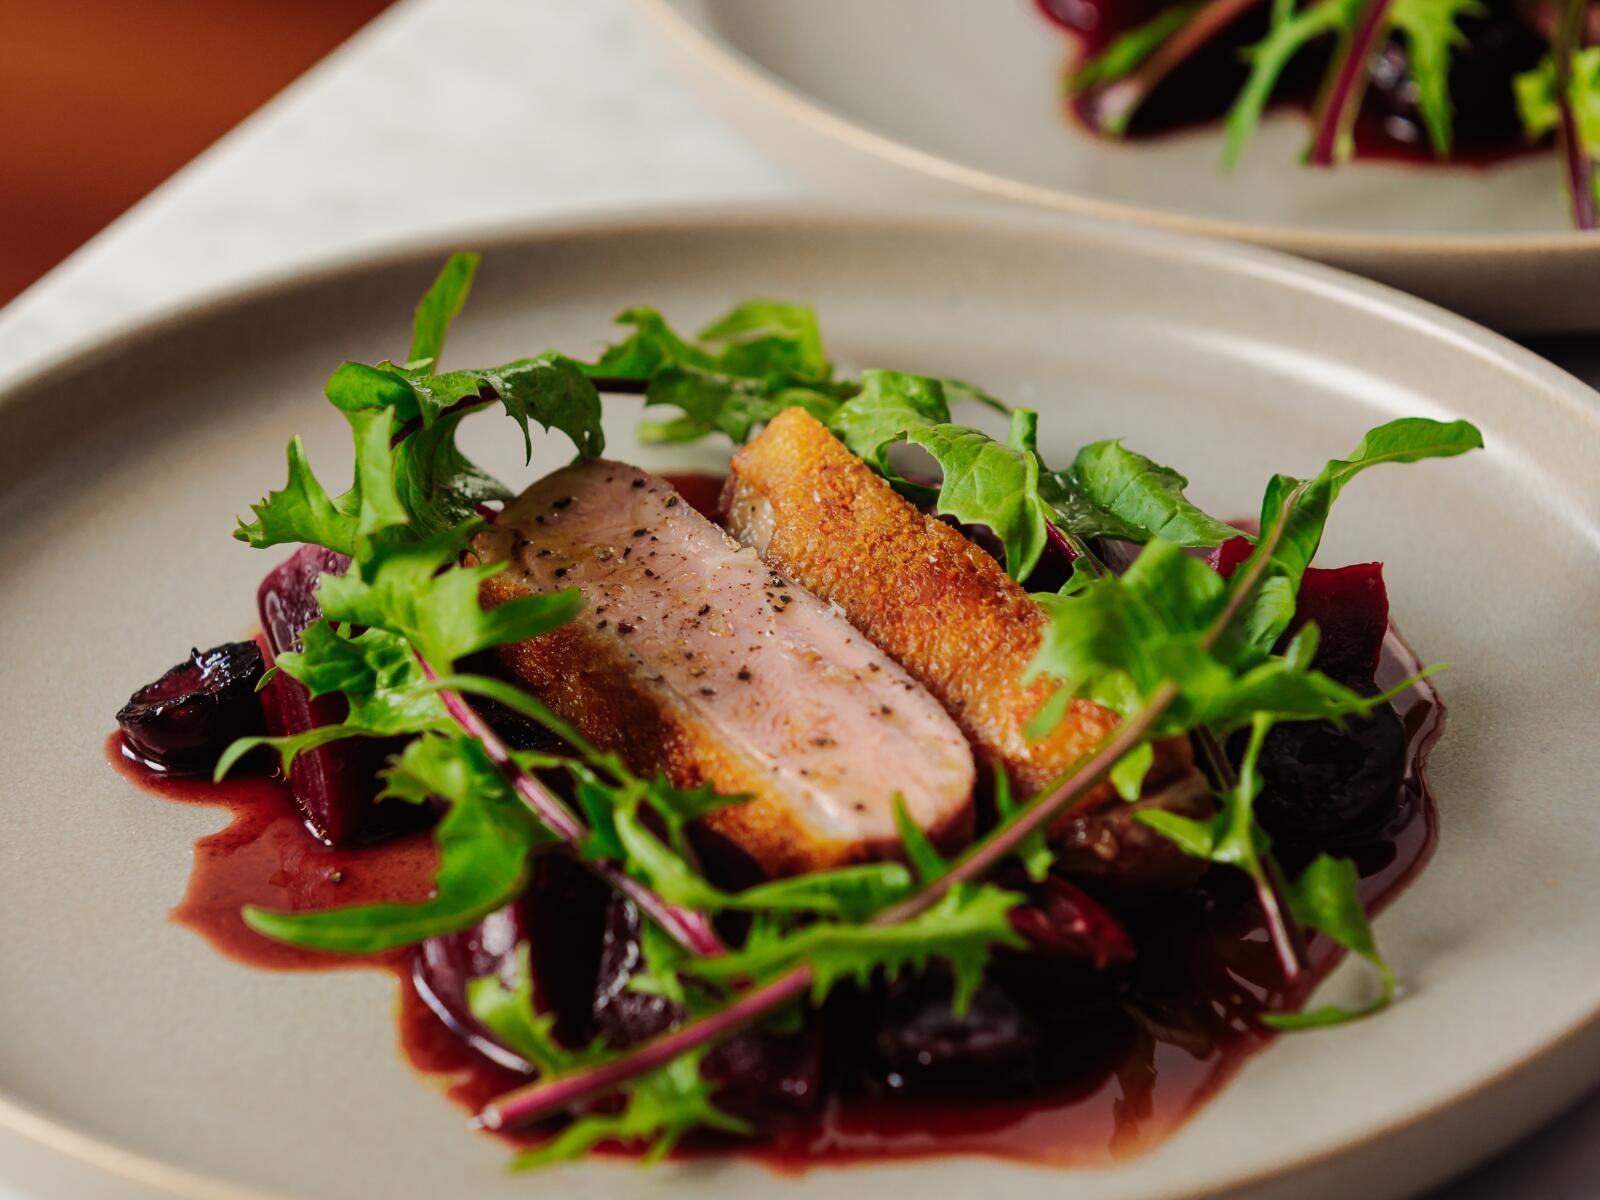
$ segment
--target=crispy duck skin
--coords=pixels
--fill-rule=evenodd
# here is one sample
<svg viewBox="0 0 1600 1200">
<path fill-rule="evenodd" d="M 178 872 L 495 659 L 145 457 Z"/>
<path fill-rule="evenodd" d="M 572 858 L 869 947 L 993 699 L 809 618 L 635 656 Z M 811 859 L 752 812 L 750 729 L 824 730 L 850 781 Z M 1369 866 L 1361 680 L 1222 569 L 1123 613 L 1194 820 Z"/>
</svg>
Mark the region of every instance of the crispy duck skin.
<svg viewBox="0 0 1600 1200">
<path fill-rule="evenodd" d="M 773 566 L 830 603 L 939 699 L 959 724 L 983 762 L 1003 764 L 1019 794 L 1030 794 L 1057 779 L 1116 726 L 1116 715 L 1089 700 L 1074 699 L 1064 720 L 1039 742 L 1026 738 L 1025 724 L 1052 691 L 1047 680 L 1023 687 L 1021 676 L 1039 646 L 1047 618 L 1043 611 L 988 553 L 950 526 L 917 510 L 807 412 L 791 407 L 733 457 L 722 506 L 729 530 Z M 1187 738 L 1158 742 L 1146 794 L 1199 778 Z M 1115 794 L 1102 784 L 1090 806 L 1108 804 Z"/>
<path fill-rule="evenodd" d="M 641 774 L 662 770 L 679 787 L 711 783 L 719 792 L 753 797 L 708 816 L 711 830 L 736 844 L 769 874 L 784 875 L 887 855 L 899 850 L 891 800 L 900 793 L 912 818 L 935 839 L 950 846 L 970 837 L 975 765 L 961 732 L 933 697 L 835 612 L 764 564 L 680 498 L 668 483 L 622 463 L 596 460 L 557 471 L 523 493 L 474 544 L 480 559 L 513 563 L 484 586 L 484 603 L 497 604 L 521 595 L 577 586 L 587 603 L 575 620 L 546 635 L 500 649 L 501 662 L 521 683 L 598 745 L 618 751 Z"/>
</svg>

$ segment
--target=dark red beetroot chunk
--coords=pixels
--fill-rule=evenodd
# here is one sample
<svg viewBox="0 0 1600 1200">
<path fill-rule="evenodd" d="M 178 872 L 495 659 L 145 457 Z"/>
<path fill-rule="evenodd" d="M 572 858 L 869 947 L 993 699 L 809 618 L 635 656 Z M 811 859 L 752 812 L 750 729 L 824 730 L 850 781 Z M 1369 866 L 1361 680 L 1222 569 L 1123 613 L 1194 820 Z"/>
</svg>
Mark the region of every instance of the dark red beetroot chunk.
<svg viewBox="0 0 1600 1200">
<path fill-rule="evenodd" d="M 259 646 L 252 641 L 220 645 L 205 652 L 192 650 L 189 658 L 134 694 L 117 714 L 126 750 L 155 770 L 179 774 L 208 772 L 231 741 L 263 732 L 263 720 L 255 689 L 265 667 Z"/>
<path fill-rule="evenodd" d="M 529 942 L 534 1004 L 539 1012 L 554 1015 L 556 1038 L 575 1048 L 591 1042 L 596 1030 L 591 1008 L 610 891 L 582 867 L 566 857 L 550 855 L 539 858 L 524 896 L 464 932 L 429 939 L 417 947 L 413 959 L 413 979 L 419 995 L 442 1020 L 478 1050 L 502 1065 L 527 1071 L 530 1067 L 498 1042 L 471 1014 L 466 991 L 471 980 L 498 976 L 507 982 L 514 978 L 514 959 L 519 943 Z"/>
<path fill-rule="evenodd" d="M 734 1035 L 710 1050 L 703 1063 L 703 1075 L 718 1085 L 718 1103 L 732 1112 L 759 1125 L 816 1109 L 822 1100 L 823 1040 L 815 1020 L 810 1018 L 797 1034 L 778 1034 L 755 1029 Z M 628 1046 L 662 1032 L 685 1016 L 683 1010 L 664 998 L 633 990 L 629 984 L 642 964 L 639 911 L 630 902 L 614 896 L 608 911 L 593 1007 L 599 1030 L 613 1045 Z"/>
<path fill-rule="evenodd" d="M 399 744 L 391 740 L 352 738 L 301 753 L 293 764 L 290 780 L 294 797 L 314 834 L 331 845 L 344 846 L 415 824 L 419 814 L 415 807 L 399 802 L 374 803 L 378 787 L 377 773 Z M 271 656 L 301 648 L 302 632 L 322 616 L 314 591 L 321 574 L 342 575 L 350 566 L 350 558 L 318 546 L 305 546 L 269 574 L 258 589 L 258 609 Z M 344 721 L 349 709 L 342 697 L 334 695 L 312 698 L 302 684 L 279 672 L 260 695 L 268 731 L 279 736 Z"/>
<path fill-rule="evenodd" d="M 1028 888 L 1028 901 L 1012 910 L 1010 917 L 1012 927 L 1028 941 L 1031 952 L 1059 958 L 1078 960 L 1100 969 L 1131 962 L 1135 953 L 1134 943 L 1121 925 L 1105 908 L 1079 888 L 1056 875 L 1049 875 L 1043 882 Z"/>
<path fill-rule="evenodd" d="M 1268 736 L 1261 759 L 1264 788 L 1256 808 L 1266 828 L 1278 837 L 1322 839 L 1364 830 L 1387 815 L 1398 798 L 1407 747 L 1406 731 L 1391 706 L 1383 705 L 1367 719 L 1349 718 L 1342 729 L 1328 722 L 1300 722 L 1277 724 Z M 1299 590 L 1295 617 L 1285 640 L 1308 621 L 1315 621 L 1320 633 L 1314 666 L 1358 691 L 1370 693 L 1390 618 L 1381 563 L 1364 563 L 1333 569 L 1307 568 Z M 1252 545 L 1241 537 L 1213 549 L 1207 561 L 1226 577 L 1250 556 Z M 1243 740 L 1236 736 L 1229 747 L 1238 754 Z"/>
<path fill-rule="evenodd" d="M 1334 569 L 1308 568 L 1300 585 L 1295 618 L 1289 630 L 1291 635 L 1310 619 L 1316 621 L 1320 633 L 1315 665 L 1324 672 L 1351 685 L 1370 682 L 1377 667 L 1389 621 L 1389 606 L 1380 563 L 1363 563 Z M 1242 536 L 1223 543 L 1211 551 L 1206 561 L 1226 579 L 1250 556 L 1254 546 Z"/>
</svg>

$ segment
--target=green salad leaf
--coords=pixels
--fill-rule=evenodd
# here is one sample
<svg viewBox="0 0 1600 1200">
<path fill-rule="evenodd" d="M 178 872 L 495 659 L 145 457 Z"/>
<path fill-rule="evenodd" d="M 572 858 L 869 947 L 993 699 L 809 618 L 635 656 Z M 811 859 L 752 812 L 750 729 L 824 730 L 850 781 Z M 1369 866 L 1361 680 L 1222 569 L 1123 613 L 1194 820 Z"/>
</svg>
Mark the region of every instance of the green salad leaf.
<svg viewBox="0 0 1600 1200">
<path fill-rule="evenodd" d="M 1135 70 L 1175 33 L 1189 23 L 1203 6 L 1197 2 L 1164 8 L 1148 20 L 1115 38 L 1105 49 L 1080 65 L 1069 77 L 1068 86 L 1072 92 L 1083 92 L 1124 78 Z"/>
<path fill-rule="evenodd" d="M 799 964 L 809 964 L 813 974 L 812 999 L 818 1004 L 838 982 L 849 979 L 866 984 L 878 973 L 891 980 L 906 970 L 922 971 L 935 959 L 950 967 L 955 985 L 951 1008 L 962 1015 L 981 981 L 994 946 L 1021 947 L 1024 943 L 1010 924 L 1009 913 L 1022 899 L 1017 894 L 992 885 L 959 884 L 932 907 L 907 920 L 893 924 L 815 923 L 794 927 L 781 920 L 757 918 L 743 947 L 693 965 L 694 974 L 713 981 L 731 983 L 744 977 L 771 978 Z"/>
<path fill-rule="evenodd" d="M 1449 88 L 1449 72 L 1453 52 L 1467 44 L 1468 40 L 1459 23 L 1464 17 L 1485 15 L 1489 9 L 1479 0 L 1391 0 L 1388 16 L 1389 23 L 1404 41 L 1408 66 L 1417 90 L 1417 104 L 1435 154 L 1442 158 L 1449 156 L 1453 139 L 1453 110 Z"/>
<path fill-rule="evenodd" d="M 1525 132 L 1531 141 L 1555 133 L 1560 119 L 1555 63 L 1547 56 L 1536 68 L 1514 78 L 1514 94 Z M 1569 98 L 1583 143 L 1590 148 L 1600 146 L 1600 47 L 1589 47 L 1573 53 Z"/>
<path fill-rule="evenodd" d="M 1358 892 L 1359 875 L 1353 861 L 1321 853 L 1308 865 L 1290 889 L 1289 896 L 1294 916 L 1302 925 L 1321 932 L 1341 946 L 1369 962 L 1381 974 L 1380 994 L 1367 1004 L 1355 1010 L 1334 1005 L 1299 1013 L 1272 1013 L 1262 1016 L 1263 1023 L 1282 1030 L 1307 1029 L 1342 1023 L 1374 1013 L 1391 1004 L 1397 987 L 1394 973 L 1378 949 Z"/>
<path fill-rule="evenodd" d="M 451 325 L 464 306 L 481 259 L 480 254 L 465 252 L 451 255 L 429 289 L 418 303 L 414 316 L 413 335 L 407 358 L 408 366 L 430 365 L 437 361 L 442 352 Z"/>
<path fill-rule="evenodd" d="M 1141 542 L 1157 539 L 1183 547 L 1212 547 L 1239 535 L 1239 530 L 1204 513 L 1184 496 L 1188 481 L 1182 474 L 1123 446 L 1120 438 L 1088 444 L 1079 451 L 1071 467 L 1071 482 L 1097 509 L 1112 515 Z"/>
<path fill-rule="evenodd" d="M 603 1057 L 603 1048 L 598 1046 L 575 1050 L 567 1048 L 555 1036 L 553 1015 L 539 1012 L 533 992 L 530 944 L 521 942 L 511 960 L 511 976 L 509 980 L 495 974 L 468 980 L 466 990 L 468 1006 L 472 1016 L 494 1035 L 495 1039 L 544 1075 L 578 1069 Z"/>
<path fill-rule="evenodd" d="M 707 1050 L 703 1046 L 633 1080 L 626 1092 L 622 1110 L 614 1114 L 591 1114 L 577 1118 L 549 1140 L 516 1156 L 512 1168 L 525 1171 L 578 1159 L 599 1144 L 611 1141 L 648 1146 L 640 1165 L 647 1166 L 662 1160 L 685 1134 L 700 1129 L 748 1135 L 752 1126 L 713 1103 L 713 1085 L 703 1077 L 700 1067 Z"/>
<path fill-rule="evenodd" d="M 413 904 L 383 903 L 304 913 L 280 912 L 249 905 L 244 911 L 245 922 L 258 933 L 300 946 L 344 954 L 374 954 L 467 927 L 517 897 L 526 885 L 528 855 L 552 839 L 514 796 L 475 740 L 426 734 L 410 742 L 390 770 L 388 794 L 414 800 L 420 796 L 436 796 L 450 804 L 435 832 L 440 858 L 432 899 Z"/>
<path fill-rule="evenodd" d="M 1347 458 L 1330 460 L 1314 478 L 1304 480 L 1280 474 L 1270 480 L 1262 502 L 1261 530 L 1263 538 L 1269 537 L 1281 515 L 1285 526 L 1273 554 L 1270 572 L 1241 628 L 1262 648 L 1273 644 L 1293 620 L 1295 596 L 1304 573 L 1318 549 L 1331 506 L 1347 483 L 1364 470 L 1387 463 L 1414 463 L 1431 458 L 1452 457 L 1483 446 L 1481 433 L 1467 421 L 1441 422 L 1425 418 L 1400 418 L 1370 430 Z"/>
<path fill-rule="evenodd" d="M 1225 170 L 1236 166 L 1253 138 L 1279 80 L 1293 59 L 1311 44 L 1334 33 L 1347 34 L 1352 30 L 1366 0 L 1314 0 L 1304 8 L 1297 8 L 1294 0 L 1272 0 L 1270 26 L 1262 40 L 1244 52 L 1249 66 L 1248 78 L 1226 117 L 1223 162 Z"/>
</svg>

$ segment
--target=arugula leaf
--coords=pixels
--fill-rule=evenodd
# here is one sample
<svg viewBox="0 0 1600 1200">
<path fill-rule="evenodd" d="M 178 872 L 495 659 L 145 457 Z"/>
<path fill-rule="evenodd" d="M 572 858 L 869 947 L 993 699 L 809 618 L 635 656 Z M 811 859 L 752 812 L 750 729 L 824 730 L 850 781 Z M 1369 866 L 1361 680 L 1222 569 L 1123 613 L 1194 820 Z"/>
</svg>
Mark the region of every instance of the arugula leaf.
<svg viewBox="0 0 1600 1200">
<path fill-rule="evenodd" d="M 354 639 L 321 619 L 307 628 L 302 637 L 303 651 L 280 654 L 276 667 L 305 685 L 313 697 L 335 693 L 346 696 L 349 711 L 343 723 L 313 727 L 295 735 L 247 737 L 235 740 L 218 760 L 215 778 L 224 778 L 244 755 L 260 745 L 277 750 L 285 775 L 299 754 L 344 737 L 385 737 L 429 731 L 449 731 L 453 726 L 436 691 L 429 690 L 423 673 L 406 641 L 384 630 L 370 629 Z"/>
<path fill-rule="evenodd" d="M 481 524 L 469 524 L 417 542 L 378 547 L 357 563 L 358 570 L 343 576 L 322 575 L 317 592 L 323 612 L 330 621 L 383 629 L 409 641 L 430 663 L 445 664 L 487 648 L 536 636 L 567 622 L 582 607 L 582 595 L 575 589 L 522 597 L 486 611 L 480 604 L 481 583 L 506 569 L 506 563 L 460 566 L 457 559 Z"/>
<path fill-rule="evenodd" d="M 637 789 L 624 789 L 612 804 L 611 822 L 631 874 L 645 882 L 671 905 L 706 912 L 715 912 L 726 905 L 727 894 L 706 881 L 684 858 L 649 831 L 640 818 L 639 805 L 642 797 Z"/>
<path fill-rule="evenodd" d="M 418 731 L 449 719 L 437 694 L 421 690 L 427 680 L 405 640 L 382 629 L 369 629 L 353 637 L 322 619 L 309 626 L 302 635 L 302 651 L 279 654 L 277 666 L 306 686 L 312 697 L 341 692 L 352 700 L 352 712 L 363 716 L 357 723 L 391 733 Z"/>
<path fill-rule="evenodd" d="M 599 396 L 575 362 L 553 352 L 492 368 L 432 376 L 393 366 L 345 363 L 330 377 L 326 395 L 350 423 L 355 444 L 356 480 L 349 492 L 332 500 L 313 473 L 298 436 L 288 444 L 288 484 L 252 507 L 256 520 L 239 524 L 234 536 L 258 548 L 285 543 L 318 544 L 358 558 L 365 544 L 382 534 L 389 541 L 435 534 L 471 517 L 478 502 L 508 498 L 511 492 L 463 456 L 454 441 L 461 419 L 498 401 L 517 424 L 531 455 L 530 421 L 566 433 L 585 459 L 604 452 Z"/>
<path fill-rule="evenodd" d="M 1178 693 L 1155 726 L 1154 736 L 1173 736 L 1203 725 L 1223 734 L 1261 712 L 1283 719 L 1338 719 L 1348 714 L 1366 714 L 1385 697 L 1367 697 L 1309 668 L 1317 630 L 1308 622 L 1282 656 L 1272 656 L 1253 643 L 1224 640 L 1208 646 L 1207 634 L 1235 591 L 1244 585 L 1242 572 L 1226 583 L 1202 562 L 1169 543 L 1151 540 L 1125 574 L 1092 580 L 1073 592 L 1036 597 L 1049 617 L 1039 648 L 1024 675 L 1025 684 L 1044 675 L 1062 683 L 1054 703 L 1047 704 L 1030 724 L 1029 735 L 1044 733 L 1064 713 L 1066 696 L 1085 697 L 1127 718 L 1142 706 L 1164 685 L 1175 685 Z M 1112 778 L 1126 800 L 1137 797 L 1151 754 L 1127 757 Z"/>
<path fill-rule="evenodd" d="M 833 369 L 824 352 L 818 323 L 813 309 L 807 305 L 760 299 L 741 303 L 698 333 L 700 343 L 719 350 L 718 361 L 721 368 L 736 375 L 759 376 L 781 381 L 808 379 L 823 384 L 831 379 Z"/>
<path fill-rule="evenodd" d="M 646 406 L 670 405 L 679 409 L 682 415 L 668 422 L 642 422 L 641 437 L 648 442 L 677 442 L 694 440 L 713 432 L 721 432 L 737 444 L 748 441 L 756 427 L 769 421 L 781 410 L 797 406 L 826 421 L 838 407 L 838 400 L 827 393 L 806 387 L 783 387 L 775 390 L 763 379 L 742 377 L 691 366 L 680 366 L 665 369 L 652 378 L 645 400 Z"/>
<path fill-rule="evenodd" d="M 457 445 L 456 435 L 461 423 L 477 409 L 459 409 L 442 415 L 428 428 L 415 430 L 392 449 L 396 491 L 410 519 L 410 532 L 415 536 L 424 536 L 457 526 L 475 517 L 481 504 L 512 499 L 513 493 L 499 481 L 466 458 Z"/>
<path fill-rule="evenodd" d="M 468 1006 L 473 1017 L 492 1033 L 496 1040 L 545 1075 L 579 1069 L 603 1057 L 603 1048 L 597 1045 L 581 1050 L 571 1050 L 561 1044 L 554 1035 L 555 1016 L 537 1012 L 533 996 L 530 945 L 524 941 L 516 947 L 509 981 L 493 975 L 468 980 L 466 990 Z"/>
<path fill-rule="evenodd" d="M 1593 224 L 1595 208 L 1600 204 L 1600 175 L 1592 166 L 1600 145 L 1600 47 L 1578 48 L 1579 32 L 1574 22 L 1581 23 L 1582 15 L 1565 18 L 1553 44 L 1552 52 L 1533 70 L 1519 75 L 1512 80 L 1517 106 L 1528 140 L 1534 141 L 1553 133 L 1562 134 L 1563 109 L 1570 113 L 1577 146 L 1566 147 L 1564 137 L 1558 137 L 1575 222 L 1581 229 Z M 1560 81 L 1562 61 L 1568 69 L 1564 99 Z"/>
<path fill-rule="evenodd" d="M 240 520 L 233 536 L 259 549 L 278 544 L 306 543 L 319 544 L 343 554 L 356 556 L 366 543 L 384 531 L 407 523 L 408 516 L 395 488 L 390 460 L 389 439 L 394 416 L 392 408 L 346 412 L 355 445 L 355 477 L 351 490 L 332 500 L 312 471 L 299 436 L 292 438 L 288 448 L 288 481 L 284 487 L 251 506 L 257 520 L 249 523 Z"/>
<path fill-rule="evenodd" d="M 1449 157 L 1452 141 L 1452 105 L 1449 88 L 1449 67 L 1453 51 L 1467 44 L 1468 39 L 1458 24 L 1463 17 L 1485 15 L 1488 9 L 1480 0 L 1392 0 L 1387 16 L 1390 24 L 1404 39 L 1408 66 L 1417 90 L 1417 103 L 1435 153 L 1440 158 Z"/>
<path fill-rule="evenodd" d="M 1560 121 L 1555 62 L 1548 56 L 1537 67 L 1513 78 L 1513 86 L 1519 114 L 1528 138 L 1535 141 L 1556 131 Z M 1569 97 L 1578 125 L 1580 137 L 1586 147 L 1600 146 L 1600 46 L 1595 46 L 1573 52 Z"/>
<path fill-rule="evenodd" d="M 1024 839 L 1018 849 L 1018 856 L 1030 881 L 1038 883 L 1046 879 L 1055 857 L 1046 840 L 1046 830 L 1040 829 Z M 1002 764 L 996 763 L 993 772 L 994 801 L 1000 826 L 1008 824 L 1022 812 L 1024 805 L 1013 798 L 1009 776 Z"/>
<path fill-rule="evenodd" d="M 818 1004 L 839 981 L 852 978 L 865 985 L 876 972 L 892 979 L 907 969 L 922 970 L 935 958 L 948 963 L 956 980 L 952 1009 L 962 1015 L 980 983 L 993 946 L 1019 947 L 1024 943 L 1009 922 L 1009 913 L 1022 899 L 1017 894 L 986 884 L 959 883 L 930 908 L 900 923 L 847 925 L 820 923 L 789 930 L 769 919 L 757 919 L 743 948 L 692 964 L 695 975 L 729 984 L 745 977 L 767 978 L 799 964 L 808 964 L 813 972 L 812 1000 Z"/>
<path fill-rule="evenodd" d="M 1244 52 L 1250 66 L 1249 76 L 1230 109 L 1225 122 L 1224 169 L 1232 169 L 1238 163 L 1260 123 L 1267 104 L 1283 73 L 1295 56 L 1312 42 L 1333 32 L 1349 33 L 1366 0 L 1313 0 L 1309 7 L 1296 11 L 1295 0 L 1273 0 L 1271 24 L 1264 39 Z"/>
<path fill-rule="evenodd" d="M 921 827 L 910 814 L 901 795 L 897 792 L 893 799 L 893 816 L 906 856 L 916 873 L 919 882 L 925 886 L 944 875 L 948 869 L 948 864 L 933 845 Z"/>
<path fill-rule="evenodd" d="M 1413 463 L 1431 458 L 1452 457 L 1483 446 L 1482 434 L 1468 421 L 1441 422 L 1423 418 L 1401 418 L 1371 429 L 1346 459 L 1330 460 L 1316 477 L 1306 481 L 1279 474 L 1267 486 L 1262 505 L 1261 528 L 1264 541 L 1273 530 L 1287 501 L 1293 500 L 1284 519 L 1285 527 L 1274 551 L 1268 577 L 1240 626 L 1258 647 L 1271 647 L 1292 621 L 1299 584 L 1318 548 L 1331 507 L 1345 485 L 1360 472 L 1385 463 Z"/>
<path fill-rule="evenodd" d="M 1198 820 L 1158 809 L 1142 810 L 1133 814 L 1135 820 L 1161 833 L 1186 854 L 1237 868 L 1259 882 L 1267 876 L 1263 859 L 1271 842 L 1254 821 L 1254 805 L 1262 786 L 1259 770 L 1259 759 L 1265 738 L 1274 723 L 1270 716 L 1257 714 L 1253 719 L 1247 747 L 1239 765 L 1237 784 L 1223 795 L 1220 810 L 1210 819 Z"/>
<path fill-rule="evenodd" d="M 1212 547 L 1239 535 L 1238 530 L 1206 514 L 1183 495 L 1189 481 L 1179 473 L 1123 446 L 1120 438 L 1088 444 L 1078 452 L 1071 469 L 1071 480 L 1092 505 L 1112 515 L 1136 535 L 1126 540 L 1143 541 L 1155 538 L 1183 547 Z"/>
<path fill-rule="evenodd" d="M 1046 545 L 1050 508 L 1040 496 L 1040 466 L 1033 448 L 1037 417 L 1030 409 L 1013 410 L 1008 440 L 1001 444 L 978 430 L 950 423 L 950 411 L 942 382 L 935 378 L 881 370 L 863 371 L 861 392 L 839 408 L 829 427 L 856 454 L 905 494 L 920 502 L 932 501 L 940 514 L 990 529 L 1004 546 L 1008 573 L 1021 580 L 1031 573 Z M 904 479 L 888 461 L 889 448 L 901 440 L 925 449 L 941 467 L 942 479 L 937 489 Z"/>
<path fill-rule="evenodd" d="M 430 365 L 436 363 L 442 351 L 450 325 L 463 308 L 482 257 L 475 253 L 456 253 L 451 255 L 429 289 L 419 303 L 415 312 L 412 341 L 407 358 L 409 366 L 426 361 Z"/>
<path fill-rule="evenodd" d="M 707 1050 L 703 1046 L 635 1079 L 626 1094 L 626 1104 L 618 1114 L 582 1115 L 547 1142 L 518 1154 L 512 1169 L 527 1170 L 575 1160 L 602 1142 L 647 1143 L 649 1147 L 640 1164 L 648 1166 L 663 1159 L 683 1135 L 695 1129 L 712 1129 L 741 1135 L 753 1132 L 748 1123 L 713 1104 L 713 1085 L 704 1078 L 699 1068 Z"/>
<path fill-rule="evenodd" d="M 809 913 L 849 922 L 862 922 L 903 899 L 913 891 L 913 877 L 902 864 L 890 862 L 860 864 L 785 878 L 758 885 L 735 894 L 731 899 L 731 905 L 749 912 Z"/>
<path fill-rule="evenodd" d="M 978 431 L 949 424 L 908 431 L 907 441 L 928 451 L 941 467 L 942 479 L 936 502 L 937 511 L 964 523 L 987 526 L 1004 546 L 1006 570 L 1015 579 L 1026 579 L 1032 572 L 1047 543 L 1048 508 L 1039 495 L 1039 462 L 1025 446 L 1037 415 L 1021 408 L 1013 412 L 1011 437 L 1003 444 Z"/>
<path fill-rule="evenodd" d="M 934 489 L 909 483 L 892 468 L 886 456 L 889 448 L 913 430 L 927 430 L 950 422 L 951 414 L 941 381 L 934 378 L 872 368 L 862 372 L 860 392 L 842 405 L 829 422 L 830 429 L 852 452 L 872 466 L 876 472 L 916 498 L 933 499 Z"/>
<path fill-rule="evenodd" d="M 1152 18 L 1118 36 L 1101 52 L 1083 63 L 1069 76 L 1068 87 L 1072 92 L 1079 93 L 1120 79 L 1131 73 L 1175 33 L 1189 22 L 1203 6 L 1197 3 L 1187 3 L 1163 9 Z"/>
<path fill-rule="evenodd" d="M 1267 1014 L 1262 1019 L 1265 1024 L 1282 1030 L 1298 1030 L 1332 1025 L 1364 1017 L 1387 1007 L 1394 998 L 1396 983 L 1392 970 L 1378 948 L 1359 897 L 1357 869 L 1351 860 L 1323 854 L 1312 861 L 1290 888 L 1289 897 L 1294 916 L 1303 925 L 1317 930 L 1367 961 L 1381 973 L 1380 995 L 1356 1010 L 1332 1005 L 1306 1012 Z"/>
<path fill-rule="evenodd" d="M 437 795 L 450 804 L 434 835 L 440 857 L 433 898 L 417 904 L 384 903 L 305 913 L 281 912 L 248 905 L 243 911 L 245 923 L 258 933 L 298 946 L 345 954 L 374 954 L 467 927 L 519 895 L 526 884 L 528 854 L 552 838 L 520 804 L 476 740 L 427 734 L 410 742 L 390 770 L 390 793 L 399 796 Z"/>
<path fill-rule="evenodd" d="M 642 422 L 641 435 L 646 442 L 689 442 L 719 431 L 740 444 L 784 407 L 801 406 L 826 421 L 853 385 L 837 383 L 823 348 L 815 314 L 808 306 L 771 300 L 752 300 L 739 305 L 701 330 L 695 343 L 675 333 L 656 309 L 642 307 L 625 310 L 616 320 L 634 329 L 626 339 L 607 348 L 597 361 L 582 368 L 593 378 L 647 381 L 645 405 L 678 408 L 680 415 L 667 421 Z"/>
<path fill-rule="evenodd" d="M 708 350 L 693 346 L 674 332 L 657 309 L 647 307 L 632 307 L 618 314 L 614 323 L 634 328 L 623 341 L 609 345 L 595 363 L 585 365 L 586 372 L 592 376 L 641 380 L 648 380 L 663 370 L 673 367 L 687 365 L 708 369 L 714 369 L 715 357 Z"/>
</svg>

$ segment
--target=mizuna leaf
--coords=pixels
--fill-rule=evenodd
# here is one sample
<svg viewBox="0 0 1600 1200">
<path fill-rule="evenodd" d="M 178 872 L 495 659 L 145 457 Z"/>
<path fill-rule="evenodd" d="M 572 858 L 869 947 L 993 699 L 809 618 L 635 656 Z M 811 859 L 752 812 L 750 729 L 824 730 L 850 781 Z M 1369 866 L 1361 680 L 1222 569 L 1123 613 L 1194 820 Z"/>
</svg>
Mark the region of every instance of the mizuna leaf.
<svg viewBox="0 0 1600 1200">
<path fill-rule="evenodd" d="M 1405 42 L 1407 63 L 1417 90 L 1417 103 L 1435 153 L 1439 158 L 1448 158 L 1452 144 L 1452 106 L 1449 87 L 1449 70 L 1453 51 L 1467 44 L 1467 38 L 1458 25 L 1463 17 L 1484 15 L 1488 10 L 1481 0 L 1392 0 L 1387 19 Z"/>
</svg>

